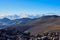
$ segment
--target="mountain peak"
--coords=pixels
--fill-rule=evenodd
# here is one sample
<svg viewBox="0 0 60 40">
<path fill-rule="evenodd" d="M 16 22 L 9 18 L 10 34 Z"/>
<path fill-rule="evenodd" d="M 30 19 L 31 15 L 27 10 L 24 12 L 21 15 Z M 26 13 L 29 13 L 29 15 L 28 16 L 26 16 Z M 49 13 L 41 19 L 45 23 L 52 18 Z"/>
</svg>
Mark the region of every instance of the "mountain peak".
<svg viewBox="0 0 60 40">
<path fill-rule="evenodd" d="M 1 19 L 4 20 L 9 20 L 11 19 L 5 18 Z"/>
<path fill-rule="evenodd" d="M 54 17 L 52 18 L 60 17 L 60 16 L 56 15 L 46 15 L 48 16 L 43 16 L 43 18 L 47 18 Z"/>
</svg>

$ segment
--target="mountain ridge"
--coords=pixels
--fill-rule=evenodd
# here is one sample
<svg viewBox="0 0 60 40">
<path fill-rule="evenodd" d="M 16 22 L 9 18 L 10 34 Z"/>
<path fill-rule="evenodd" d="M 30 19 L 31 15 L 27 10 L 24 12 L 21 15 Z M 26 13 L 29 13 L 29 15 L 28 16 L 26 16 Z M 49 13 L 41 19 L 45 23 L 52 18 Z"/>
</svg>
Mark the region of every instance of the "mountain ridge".
<svg viewBox="0 0 60 40">
<path fill-rule="evenodd" d="M 29 18 L 28 19 L 29 21 L 25 23 L 23 23 L 21 24 L 19 23 L 19 24 L 14 24 L 15 25 L 7 26 L 7 29 L 10 29 L 11 30 L 11 29 L 14 29 L 14 28 L 21 31 L 24 32 L 24 31 L 28 31 L 31 32 L 31 34 L 37 34 L 37 33 L 42 33 L 47 31 L 54 31 L 54 30 L 56 31 L 60 29 L 60 16 L 57 16 L 57 15 L 48 15 L 48 16 L 43 16 L 39 18 L 33 19 L 30 20 Z M 25 19 L 24 17 L 23 19 Z M 19 22 L 19 21 L 18 21 Z"/>
</svg>

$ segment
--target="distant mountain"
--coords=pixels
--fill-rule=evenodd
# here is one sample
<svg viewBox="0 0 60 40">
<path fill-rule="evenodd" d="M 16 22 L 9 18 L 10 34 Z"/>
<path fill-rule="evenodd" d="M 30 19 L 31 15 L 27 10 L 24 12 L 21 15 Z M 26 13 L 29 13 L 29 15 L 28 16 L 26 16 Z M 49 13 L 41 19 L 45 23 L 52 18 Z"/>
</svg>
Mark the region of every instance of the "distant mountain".
<svg viewBox="0 0 60 40">
<path fill-rule="evenodd" d="M 7 18 L 2 18 L 4 19 L 0 19 L 0 24 L 4 25 L 8 25 L 11 21 L 11 20 Z"/>
<path fill-rule="evenodd" d="M 0 27 L 6 25 L 4 26 L 9 26 L 17 24 L 24 24 L 32 20 L 33 19 L 27 18 L 23 18 L 19 19 L 11 20 L 7 18 L 2 18 L 4 19 L 0 19 Z"/>
<path fill-rule="evenodd" d="M 19 19 L 13 20 L 15 24 L 24 24 L 32 20 L 33 19 L 27 18 L 23 18 Z"/>
<path fill-rule="evenodd" d="M 0 19 L 1 22 L 6 22 L 11 20 L 7 18 L 2 18 L 4 19 Z"/>
<path fill-rule="evenodd" d="M 11 19 L 12 23 L 10 23 L 14 25 L 7 26 L 7 30 L 11 30 L 15 29 L 21 31 L 22 32 L 26 31 L 30 31 L 32 35 L 33 34 L 36 34 L 45 32 L 54 31 L 60 32 L 59 29 L 60 31 L 60 16 L 54 15 L 50 15 L 46 16 L 43 16 L 39 18 L 32 19 L 28 18 L 16 19 L 17 20 L 12 20 Z M 6 28 L 5 27 L 5 29 L 6 29 Z"/>
</svg>

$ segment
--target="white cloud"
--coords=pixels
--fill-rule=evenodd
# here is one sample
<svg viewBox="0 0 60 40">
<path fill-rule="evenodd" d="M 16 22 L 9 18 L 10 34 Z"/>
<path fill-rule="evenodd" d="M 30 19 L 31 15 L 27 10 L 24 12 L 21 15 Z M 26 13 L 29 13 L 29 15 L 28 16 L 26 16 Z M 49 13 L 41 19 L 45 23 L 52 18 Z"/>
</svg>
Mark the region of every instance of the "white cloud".
<svg viewBox="0 0 60 40">
<path fill-rule="evenodd" d="M 21 13 L 19 14 L 20 18 L 24 18 L 28 17 L 28 14 L 24 13 Z"/>
</svg>

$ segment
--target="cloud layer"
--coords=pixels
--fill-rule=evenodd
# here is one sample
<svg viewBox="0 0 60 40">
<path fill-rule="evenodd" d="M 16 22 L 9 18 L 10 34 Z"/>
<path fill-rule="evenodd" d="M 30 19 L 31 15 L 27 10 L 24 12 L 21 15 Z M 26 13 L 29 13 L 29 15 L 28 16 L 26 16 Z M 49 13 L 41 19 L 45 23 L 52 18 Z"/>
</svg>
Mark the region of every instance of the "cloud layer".
<svg viewBox="0 0 60 40">
<path fill-rule="evenodd" d="M 10 19 L 14 19 L 23 18 L 36 18 L 46 15 L 59 15 L 59 12 L 58 14 L 56 13 L 51 12 L 53 13 L 51 13 L 39 11 L 8 11 L 4 12 L 0 12 L 0 18 L 2 18 L 6 17 Z"/>
</svg>

